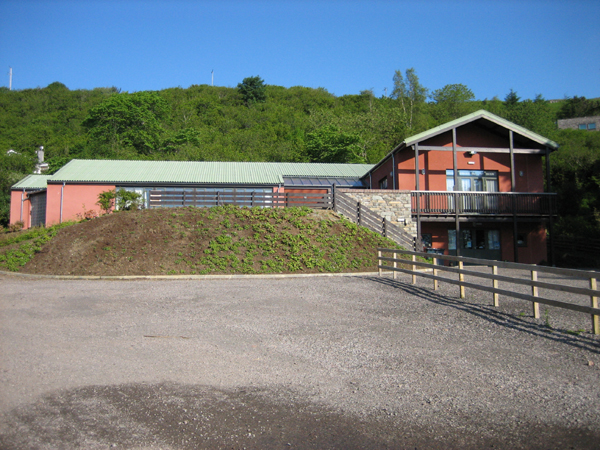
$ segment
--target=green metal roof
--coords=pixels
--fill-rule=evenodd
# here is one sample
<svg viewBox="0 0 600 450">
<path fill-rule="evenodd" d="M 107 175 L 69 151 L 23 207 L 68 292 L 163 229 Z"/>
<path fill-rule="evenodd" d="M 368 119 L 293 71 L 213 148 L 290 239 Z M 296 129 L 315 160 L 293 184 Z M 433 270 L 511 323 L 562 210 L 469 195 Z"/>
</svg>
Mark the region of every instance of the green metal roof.
<svg viewBox="0 0 600 450">
<path fill-rule="evenodd" d="M 303 177 L 356 178 L 363 177 L 374 165 L 362 164 L 284 163 L 250 162 L 207 162 L 185 161 L 134 161 L 112 160 L 72 160 L 52 176 L 48 182 L 62 182 L 123 183 L 223 184 L 228 185 L 274 185 L 283 184 L 283 176 Z"/>
<path fill-rule="evenodd" d="M 11 189 L 16 190 L 20 190 L 24 189 L 28 190 L 45 189 L 47 186 L 47 180 L 53 176 L 49 175 L 42 175 L 32 174 L 27 176 L 11 187 Z"/>
<path fill-rule="evenodd" d="M 506 128 L 526 137 L 540 144 L 556 149 L 560 146 L 557 143 L 527 129 L 485 110 L 479 110 L 472 113 L 407 138 L 401 144 L 409 146 L 415 143 L 444 132 L 461 125 L 472 122 L 478 119 L 484 118 Z"/>
</svg>

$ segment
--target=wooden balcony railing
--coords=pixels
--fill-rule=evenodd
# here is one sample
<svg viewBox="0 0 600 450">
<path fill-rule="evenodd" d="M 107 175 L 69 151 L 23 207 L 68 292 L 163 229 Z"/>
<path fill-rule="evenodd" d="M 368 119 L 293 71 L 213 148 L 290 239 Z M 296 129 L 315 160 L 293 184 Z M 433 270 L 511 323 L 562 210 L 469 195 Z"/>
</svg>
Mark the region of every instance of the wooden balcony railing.
<svg viewBox="0 0 600 450">
<path fill-rule="evenodd" d="M 524 216 L 547 216 L 556 214 L 556 193 L 522 193 L 488 192 L 446 191 L 411 191 L 412 214 L 432 215 L 488 215 L 511 216 L 515 215 Z"/>
</svg>

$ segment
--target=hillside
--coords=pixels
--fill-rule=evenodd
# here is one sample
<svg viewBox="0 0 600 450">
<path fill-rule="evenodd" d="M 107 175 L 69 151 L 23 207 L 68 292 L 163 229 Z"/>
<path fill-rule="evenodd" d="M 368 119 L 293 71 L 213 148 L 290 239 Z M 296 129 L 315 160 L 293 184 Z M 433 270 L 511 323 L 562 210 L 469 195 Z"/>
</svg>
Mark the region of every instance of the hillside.
<svg viewBox="0 0 600 450">
<path fill-rule="evenodd" d="M 61 228 L 49 242 L 42 243 L 30 261 L 18 270 L 25 273 L 64 275 L 135 275 L 265 273 L 363 272 L 377 270 L 376 251 L 377 246 L 396 247 L 391 241 L 347 221 L 330 211 L 314 211 L 304 208 L 269 209 L 223 206 L 211 208 L 164 208 L 117 213 Z M 5 249 L 0 247 L 0 269 L 6 270 Z M 14 249 L 20 244 L 12 244 L 9 248 Z"/>
<path fill-rule="evenodd" d="M 132 159 L 212 161 L 329 162 L 359 162 L 376 163 L 404 138 L 479 109 L 487 110 L 558 142 L 562 147 L 552 155 L 552 189 L 560 194 L 560 213 L 565 219 L 558 222 L 556 230 L 566 234 L 578 234 L 584 226 L 585 232 L 600 236 L 600 202 L 594 177 L 600 156 L 600 133 L 575 130 L 556 130 L 556 118 L 600 114 L 600 101 L 575 97 L 551 103 L 540 95 L 533 99 L 521 99 L 512 89 L 504 99 L 476 100 L 468 87 L 461 84 L 450 84 L 434 91 L 422 86 L 413 69 L 408 69 L 405 78 L 398 70 L 393 77 L 394 88 L 389 97 L 375 98 L 370 90 L 365 90 L 356 95 L 336 97 L 323 88 L 315 89 L 298 86 L 288 88 L 266 84 L 258 77 L 251 77 L 261 89 L 260 101 L 250 101 L 239 88 L 202 85 L 164 89 L 160 91 L 125 93 L 114 87 L 89 90 L 69 90 L 63 83 L 55 82 L 44 88 L 11 91 L 0 87 L 0 226 L 7 226 L 9 215 L 10 187 L 34 170 L 34 151 L 43 144 L 51 174 L 72 159 Z M 14 149 L 18 154 L 6 155 L 7 149 Z"/>
</svg>

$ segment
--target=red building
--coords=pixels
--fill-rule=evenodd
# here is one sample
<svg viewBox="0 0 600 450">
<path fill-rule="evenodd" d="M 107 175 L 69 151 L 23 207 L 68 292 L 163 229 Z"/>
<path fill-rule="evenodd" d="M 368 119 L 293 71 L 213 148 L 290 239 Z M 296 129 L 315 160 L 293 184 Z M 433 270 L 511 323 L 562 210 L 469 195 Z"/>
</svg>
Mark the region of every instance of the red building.
<svg viewBox="0 0 600 450">
<path fill-rule="evenodd" d="M 309 194 L 332 197 L 334 188 L 370 189 L 361 193 L 375 199 L 380 189 L 410 193 L 412 205 L 408 208 L 405 203 L 394 215 L 399 223 L 411 222 L 406 231 L 420 237 L 428 249 L 446 254 L 538 264 L 550 260 L 546 247 L 546 228 L 551 230 L 556 197 L 544 183 L 544 170 L 549 181 L 549 153 L 559 147 L 556 143 L 486 111 L 479 111 L 406 139 L 376 165 L 296 163 L 261 163 L 73 160 L 52 176 L 30 175 L 12 187 L 10 223 L 22 221 L 25 226 L 48 225 L 77 218 L 90 209 L 100 212 L 97 202 L 99 193 L 113 189 L 133 190 L 142 196 L 144 207 L 153 207 L 197 205 L 195 198 L 199 195 L 219 194 L 223 196 L 261 195 L 270 199 L 272 193 L 306 194 L 296 202 L 307 202 Z"/>
<path fill-rule="evenodd" d="M 371 189 L 389 189 L 411 191 L 411 215 L 425 246 L 445 254 L 537 264 L 549 261 L 546 242 L 546 228 L 551 229 L 555 206 L 555 194 L 548 194 L 549 186 L 544 186 L 544 170 L 549 181 L 549 153 L 559 147 L 556 143 L 537 134 L 486 111 L 481 110 L 406 139 L 364 176 Z"/>
</svg>

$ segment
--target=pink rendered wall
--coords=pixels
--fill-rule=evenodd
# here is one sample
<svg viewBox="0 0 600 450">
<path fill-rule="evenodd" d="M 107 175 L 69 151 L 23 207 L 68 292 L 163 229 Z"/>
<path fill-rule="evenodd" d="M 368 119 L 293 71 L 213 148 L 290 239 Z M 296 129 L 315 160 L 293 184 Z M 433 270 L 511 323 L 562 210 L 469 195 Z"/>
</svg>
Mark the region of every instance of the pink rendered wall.
<svg viewBox="0 0 600 450">
<path fill-rule="evenodd" d="M 101 214 L 101 208 L 95 203 L 98 201 L 98 195 L 102 192 L 115 189 L 115 185 L 96 185 L 74 184 L 67 184 L 64 186 L 63 199 L 63 208 L 62 221 L 74 220 L 78 219 L 77 214 L 82 214 L 88 210 L 94 210 Z M 62 184 L 48 184 L 47 192 L 46 225 L 52 225 L 60 222 L 60 216 L 61 194 Z"/>
<path fill-rule="evenodd" d="M 21 220 L 21 199 L 24 191 L 17 191 L 13 190 L 11 193 L 10 212 L 10 216 L 9 223 L 12 224 Z M 24 224 L 24 229 L 30 228 L 30 221 L 31 217 L 30 214 L 31 206 L 29 200 L 27 200 L 29 194 L 25 193 L 23 197 L 25 200 L 23 203 L 22 220 Z"/>
</svg>

